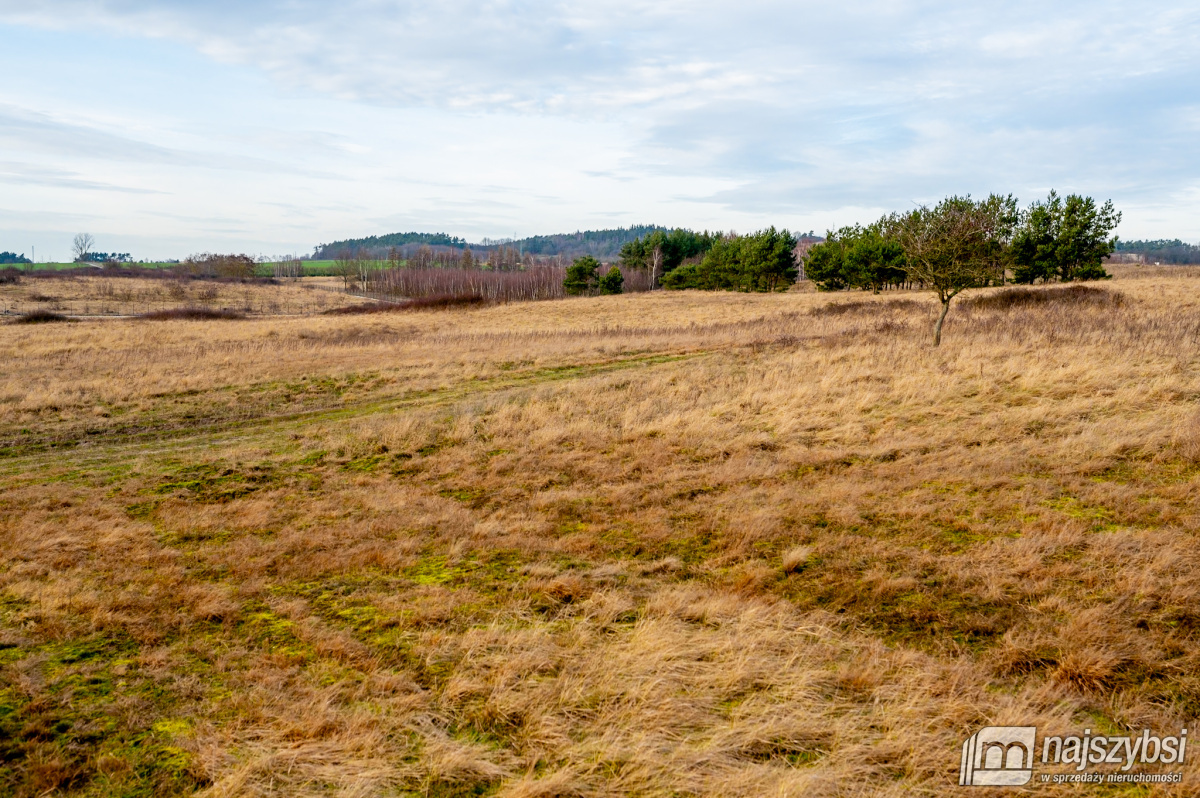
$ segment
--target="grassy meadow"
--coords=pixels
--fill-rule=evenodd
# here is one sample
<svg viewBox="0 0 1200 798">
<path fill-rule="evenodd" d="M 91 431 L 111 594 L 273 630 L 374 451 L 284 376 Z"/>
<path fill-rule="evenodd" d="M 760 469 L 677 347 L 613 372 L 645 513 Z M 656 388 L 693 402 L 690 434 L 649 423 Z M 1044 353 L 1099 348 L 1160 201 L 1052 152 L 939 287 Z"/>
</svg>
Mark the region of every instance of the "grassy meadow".
<svg viewBox="0 0 1200 798">
<path fill-rule="evenodd" d="M 928 345 L 936 302 L 924 293 L 750 294 L 659 292 L 447 311 L 160 322 L 114 319 L 0 327 L 0 796 L 211 796 L 938 796 L 956 791 L 962 741 L 983 725 L 1036 725 L 1043 734 L 1187 728 L 1200 711 L 1200 269 L 1117 267 L 1117 279 L 1082 290 L 973 291 L 954 303 L 939 350 Z M 1200 768 L 1190 759 L 1181 785 L 1104 787 L 1104 795 L 1194 795 Z M 1083 794 L 1077 785 L 1031 785 L 1041 795 Z"/>
<path fill-rule="evenodd" d="M 131 316 L 182 308 L 202 308 L 256 315 L 307 315 L 362 302 L 361 298 L 343 294 L 341 279 L 324 277 L 308 277 L 276 283 L 173 279 L 157 279 L 142 277 L 112 277 L 84 275 L 58 276 L 23 277 L 17 284 L 0 284 L 0 319 L 41 311 L 70 316 Z"/>
<path fill-rule="evenodd" d="M 81 268 L 81 264 L 77 262 L 39 262 L 34 264 L 14 264 L 10 267 L 23 271 L 51 271 L 74 270 Z M 306 260 L 301 262 L 301 266 L 304 276 L 335 276 L 335 260 Z M 138 262 L 132 265 L 138 268 L 159 269 L 173 269 L 179 266 L 179 261 L 162 262 Z M 259 264 L 258 271 L 261 276 L 270 276 L 274 265 L 271 261 Z"/>
</svg>

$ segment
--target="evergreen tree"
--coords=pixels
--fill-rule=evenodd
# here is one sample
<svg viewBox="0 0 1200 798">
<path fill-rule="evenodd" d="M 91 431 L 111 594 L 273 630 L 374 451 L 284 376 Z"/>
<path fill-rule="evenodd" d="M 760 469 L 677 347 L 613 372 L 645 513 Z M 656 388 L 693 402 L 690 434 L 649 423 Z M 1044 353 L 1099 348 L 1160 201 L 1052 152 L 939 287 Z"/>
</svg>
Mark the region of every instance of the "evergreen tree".
<svg viewBox="0 0 1200 798">
<path fill-rule="evenodd" d="M 889 285 L 899 285 L 907 280 L 906 264 L 903 247 L 893 238 L 884 234 L 882 221 L 866 227 L 856 226 L 828 232 L 826 241 L 813 247 L 805 258 L 806 275 L 823 291 L 841 290 L 847 288 L 870 289 L 877 292 Z"/>
<path fill-rule="evenodd" d="M 604 276 L 599 279 L 599 290 L 600 294 L 605 295 L 620 294 L 623 290 L 623 284 L 624 278 L 620 269 L 614 265 L 610 269 Z"/>
<path fill-rule="evenodd" d="M 684 229 L 676 229 L 669 232 L 658 230 L 624 245 L 620 251 L 621 264 L 628 268 L 645 269 L 651 266 L 657 251 L 660 259 L 659 265 L 664 275 L 677 268 L 686 260 L 706 253 L 720 237 L 717 233 L 698 233 Z"/>
<path fill-rule="evenodd" d="M 846 248 L 839 232 L 829 231 L 825 241 L 812 247 L 809 251 L 804 261 L 806 276 L 822 291 L 836 291 L 848 288 L 850 284 L 846 270 L 845 253 Z"/>
<path fill-rule="evenodd" d="M 1110 200 L 1098 209 L 1093 198 L 1072 194 L 1062 199 L 1053 189 L 1045 202 L 1035 202 L 1022 215 L 1021 224 L 1012 241 L 1012 259 L 1014 267 L 1014 280 L 1020 283 L 1106 279 L 1108 275 L 1101 262 L 1116 249 L 1117 239 L 1108 236 L 1121 220 L 1121 214 L 1115 211 Z"/>
<path fill-rule="evenodd" d="M 700 262 L 683 265 L 665 275 L 663 285 L 668 288 L 679 289 L 762 291 L 785 290 L 794 283 L 798 273 L 794 252 L 796 240 L 787 230 L 777 231 L 772 227 L 747 236 L 727 236 L 716 241 Z"/>
<path fill-rule="evenodd" d="M 601 264 L 593 257 L 589 255 L 576 259 L 572 265 L 567 268 L 563 285 L 566 293 L 574 296 L 592 293 L 598 285 L 598 270 Z"/>
</svg>

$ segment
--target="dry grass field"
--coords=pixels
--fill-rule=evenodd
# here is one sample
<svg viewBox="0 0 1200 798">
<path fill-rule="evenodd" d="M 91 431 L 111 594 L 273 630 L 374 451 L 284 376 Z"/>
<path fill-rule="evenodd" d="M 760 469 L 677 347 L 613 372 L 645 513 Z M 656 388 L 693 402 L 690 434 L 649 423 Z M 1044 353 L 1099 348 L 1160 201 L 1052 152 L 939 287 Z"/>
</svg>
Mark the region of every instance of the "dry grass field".
<svg viewBox="0 0 1200 798">
<path fill-rule="evenodd" d="M 0 284 L 0 318 L 38 311 L 48 311 L 71 316 L 114 316 L 136 315 L 180 307 L 198 307 L 229 310 L 256 315 L 298 315 L 316 313 L 363 300 L 334 293 L 341 283 L 333 278 L 308 278 L 276 284 L 227 282 L 162 278 L 85 276 L 61 275 L 50 272 L 38 277 L 25 276 L 18 284 Z"/>
<path fill-rule="evenodd" d="M 1200 709 L 1200 284 L 1196 270 L 1124 271 L 1085 292 L 1037 288 L 1021 302 L 980 290 L 955 303 L 940 350 L 928 346 L 934 306 L 925 294 L 640 294 L 451 311 L 203 322 L 106 320 L 0 328 L 0 795 L 48 795 L 742 796 L 943 795 L 956 791 L 961 742 L 982 725 L 1037 725 L 1044 734 L 1190 727 Z M 1200 768 L 1189 758 L 1181 786 L 1103 788 L 1106 795 L 1195 795 Z M 1084 794 L 1078 786 L 1030 785 L 1040 795 Z"/>
</svg>

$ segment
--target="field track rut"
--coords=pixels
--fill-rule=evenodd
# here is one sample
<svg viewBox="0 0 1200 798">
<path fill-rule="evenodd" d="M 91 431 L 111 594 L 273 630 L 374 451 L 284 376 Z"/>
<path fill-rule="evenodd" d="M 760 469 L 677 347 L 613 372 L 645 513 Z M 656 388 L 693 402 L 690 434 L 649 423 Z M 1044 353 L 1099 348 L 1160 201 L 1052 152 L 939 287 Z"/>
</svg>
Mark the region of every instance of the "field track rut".
<svg viewBox="0 0 1200 798">
<path fill-rule="evenodd" d="M 546 367 L 505 374 L 494 378 L 465 380 L 448 386 L 400 396 L 374 397 L 329 407 L 128 433 L 110 433 L 100 437 L 87 437 L 81 443 L 40 447 L 24 453 L 0 454 L 0 477 L 33 476 L 49 466 L 61 464 L 76 470 L 105 463 L 116 457 L 155 456 L 215 448 L 267 438 L 315 423 L 346 420 L 380 413 L 449 405 L 476 397 L 566 380 L 579 379 L 630 369 L 645 368 L 703 357 L 718 350 L 704 349 L 645 354 L 567 366 Z"/>
</svg>

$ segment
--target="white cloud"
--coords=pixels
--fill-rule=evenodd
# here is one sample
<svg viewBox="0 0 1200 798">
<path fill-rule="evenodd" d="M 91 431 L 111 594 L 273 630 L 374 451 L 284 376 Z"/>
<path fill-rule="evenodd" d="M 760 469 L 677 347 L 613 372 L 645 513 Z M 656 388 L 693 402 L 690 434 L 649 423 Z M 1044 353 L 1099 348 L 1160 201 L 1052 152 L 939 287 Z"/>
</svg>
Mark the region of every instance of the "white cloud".
<svg viewBox="0 0 1200 798">
<path fill-rule="evenodd" d="M 161 239 L 210 232 L 232 242 L 229 225 L 204 227 L 214 208 L 232 206 L 263 245 L 370 232 L 367 225 L 402 221 L 472 235 L 548 232 L 616 219 L 702 226 L 807 225 L 830 214 L 894 208 L 953 192 L 1012 191 L 1028 201 L 1047 184 L 1113 198 L 1129 207 L 1125 229 L 1200 238 L 1193 187 L 1200 183 L 1194 90 L 1200 71 L 1200 11 L 1186 4 L 1081 3 L 818 2 L 559 2 L 532 0 L 193 2 L 46 0 L 35 5 L 0 0 L 0 22 L 9 37 L 36 31 L 65 42 L 120 37 L 125 55 L 96 53 L 93 68 L 126 71 L 80 113 L 63 113 L 72 96 L 68 77 L 13 76 L 0 95 L 0 133 L 13 174 L 39 183 L 49 201 L 73 206 L 72 187 L 168 191 L 173 219 Z M 195 96 L 195 106 L 133 86 L 140 56 L 145 70 L 177 70 Z M 114 227 L 136 228 L 152 200 L 129 195 L 107 218 Z M 176 56 L 160 57 L 180 47 L 205 55 L 209 68 Z M 254 198 L 265 183 L 286 198 Z M 1163 213 L 1164 196 L 1188 212 Z M 503 201 L 484 189 L 505 186 Z"/>
</svg>

